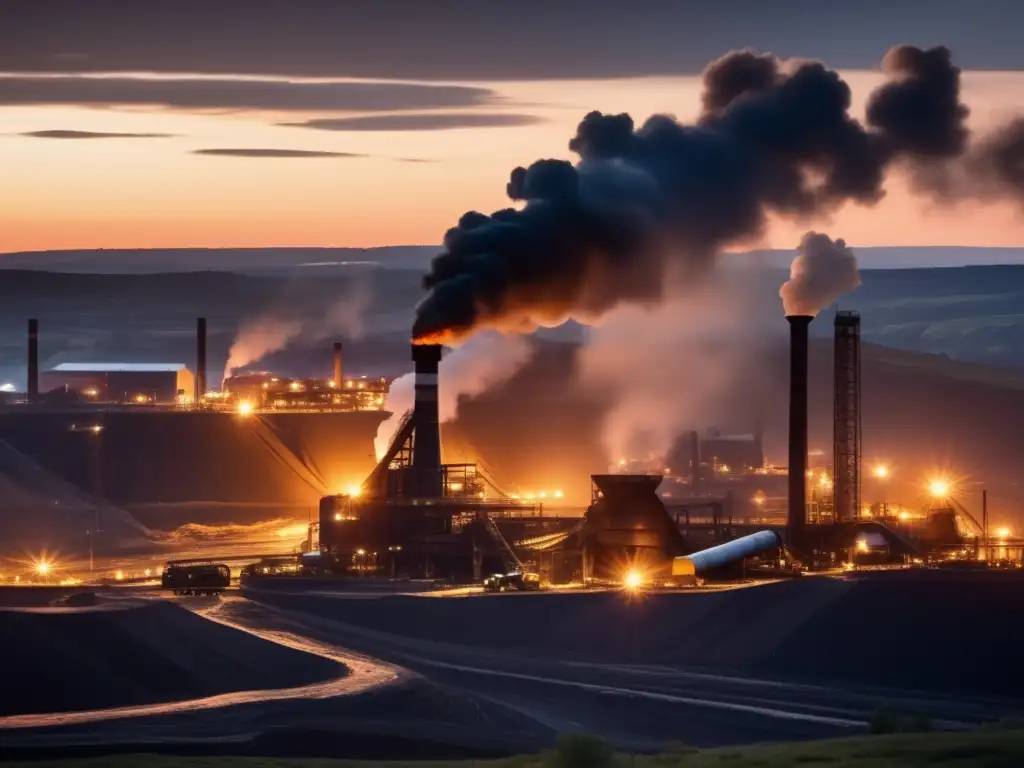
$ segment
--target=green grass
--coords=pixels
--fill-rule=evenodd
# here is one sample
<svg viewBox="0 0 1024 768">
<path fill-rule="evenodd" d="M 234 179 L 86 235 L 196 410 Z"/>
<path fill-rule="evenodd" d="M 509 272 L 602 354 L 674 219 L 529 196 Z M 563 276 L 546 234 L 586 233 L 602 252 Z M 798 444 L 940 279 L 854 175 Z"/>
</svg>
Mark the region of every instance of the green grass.
<svg viewBox="0 0 1024 768">
<path fill-rule="evenodd" d="M 987 728 L 964 733 L 899 734 L 814 742 L 691 751 L 678 744 L 669 746 L 663 754 L 651 756 L 617 756 L 616 765 L 626 768 L 789 768 L 796 766 L 835 768 L 920 768 L 924 766 L 941 766 L 945 768 L 1017 768 L 1024 765 L 1024 730 L 1008 726 L 1004 728 Z M 471 768 L 558 768 L 563 764 L 554 754 L 489 761 L 437 762 L 367 762 L 307 759 L 165 757 L 146 755 L 33 762 L 6 762 L 6 768 Z"/>
</svg>

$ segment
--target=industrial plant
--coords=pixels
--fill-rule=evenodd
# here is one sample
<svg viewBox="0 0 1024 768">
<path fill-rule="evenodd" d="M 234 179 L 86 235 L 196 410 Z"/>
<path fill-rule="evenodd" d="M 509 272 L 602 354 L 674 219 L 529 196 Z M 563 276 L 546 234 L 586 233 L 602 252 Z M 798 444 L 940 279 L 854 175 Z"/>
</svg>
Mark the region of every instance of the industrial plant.
<svg viewBox="0 0 1024 768">
<path fill-rule="evenodd" d="M 244 414 L 280 411 L 383 411 L 390 383 L 387 378 L 346 377 L 343 368 L 343 344 L 334 342 L 329 377 L 298 379 L 269 372 L 237 372 L 226 377 L 219 389 L 210 388 L 207 367 L 207 319 L 198 317 L 196 324 L 196 355 L 193 367 L 185 362 L 63 362 L 41 372 L 39 365 L 39 321 L 33 318 L 28 321 L 27 391 L 23 394 L 5 391 L 3 403 L 38 406 L 149 406 L 163 409 L 229 411 Z"/>
<path fill-rule="evenodd" d="M 592 474 L 589 505 L 571 507 L 561 502 L 562 492 L 511 492 L 484 464 L 443 462 L 439 407 L 443 346 L 426 343 L 411 344 L 415 397 L 376 464 L 342 482 L 328 479 L 305 455 L 304 438 L 288 437 L 295 424 L 272 421 L 287 415 L 376 414 L 371 428 L 385 418 L 390 379 L 345 376 L 340 342 L 333 345 L 328 372 L 323 378 L 296 378 L 272 372 L 231 372 L 217 389 L 208 387 L 206 319 L 197 320 L 195 366 L 180 363 L 63 363 L 39 372 L 39 322 L 29 320 L 27 393 L 6 393 L 4 418 L 7 438 L 38 457 L 29 434 L 38 432 L 47 417 L 75 421 L 59 431 L 100 433 L 125 414 L 164 413 L 252 421 L 259 439 L 320 497 L 318 509 L 290 560 L 295 567 L 250 569 L 250 578 L 266 574 L 338 578 L 423 579 L 479 585 L 489 578 L 531 574 L 540 585 L 637 585 L 677 587 L 754 572 L 769 578 L 857 567 L 910 567 L 929 564 L 1019 566 L 1022 545 L 1003 528 L 989 535 L 986 506 L 980 521 L 940 482 L 928 511 L 912 514 L 887 502 L 864 504 L 862 490 L 860 315 L 844 310 L 834 314 L 833 365 L 833 444 L 831 454 L 814 456 L 808 448 L 808 368 L 810 315 L 789 315 L 790 347 L 788 466 L 767 464 L 759 419 L 747 434 L 683 432 L 668 455 L 645 459 L 619 458 L 608 471 Z M 95 467 L 96 457 L 80 483 L 99 500 L 118 482 Z M 347 442 L 339 432 L 322 438 L 339 445 Z"/>
</svg>

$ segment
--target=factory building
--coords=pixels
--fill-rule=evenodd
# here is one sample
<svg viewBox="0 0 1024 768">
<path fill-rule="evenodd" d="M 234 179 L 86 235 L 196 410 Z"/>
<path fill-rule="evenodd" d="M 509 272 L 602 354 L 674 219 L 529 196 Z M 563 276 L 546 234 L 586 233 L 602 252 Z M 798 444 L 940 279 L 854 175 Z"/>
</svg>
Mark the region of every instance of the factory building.
<svg viewBox="0 0 1024 768">
<path fill-rule="evenodd" d="M 195 386 L 195 376 L 184 363 L 62 363 L 42 373 L 40 387 L 43 392 L 62 391 L 98 402 L 172 403 L 181 398 L 191 397 Z"/>
</svg>

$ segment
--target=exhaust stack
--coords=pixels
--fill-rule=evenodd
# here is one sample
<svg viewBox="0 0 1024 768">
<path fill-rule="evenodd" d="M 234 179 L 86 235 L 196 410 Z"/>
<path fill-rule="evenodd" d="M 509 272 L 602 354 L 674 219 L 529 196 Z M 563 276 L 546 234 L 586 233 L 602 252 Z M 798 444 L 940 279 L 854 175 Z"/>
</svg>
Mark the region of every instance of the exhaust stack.
<svg viewBox="0 0 1024 768">
<path fill-rule="evenodd" d="M 335 383 L 335 387 L 343 387 L 343 381 L 342 352 L 343 347 L 341 342 L 335 342 L 333 346 L 333 374 L 332 379 Z"/>
<path fill-rule="evenodd" d="M 806 516 L 806 483 L 808 448 L 808 377 L 809 355 L 809 326 L 814 317 L 806 315 L 791 315 L 786 317 L 790 325 L 791 356 L 790 379 L 788 483 L 788 537 L 790 546 L 799 548 L 805 538 Z"/>
<path fill-rule="evenodd" d="M 27 366 L 27 399 L 29 403 L 36 403 L 39 398 L 39 367 L 38 344 L 38 319 L 33 318 L 28 320 L 28 343 Z"/>
<path fill-rule="evenodd" d="M 443 346 L 427 344 L 421 345 L 414 344 L 411 349 L 415 368 L 414 430 L 412 472 L 413 495 L 424 498 L 440 498 L 443 494 L 439 421 L 438 382 L 439 365 Z"/>
<path fill-rule="evenodd" d="M 205 317 L 199 317 L 197 321 L 196 352 L 197 356 L 193 403 L 197 405 L 201 403 L 207 391 L 207 329 Z"/>
</svg>

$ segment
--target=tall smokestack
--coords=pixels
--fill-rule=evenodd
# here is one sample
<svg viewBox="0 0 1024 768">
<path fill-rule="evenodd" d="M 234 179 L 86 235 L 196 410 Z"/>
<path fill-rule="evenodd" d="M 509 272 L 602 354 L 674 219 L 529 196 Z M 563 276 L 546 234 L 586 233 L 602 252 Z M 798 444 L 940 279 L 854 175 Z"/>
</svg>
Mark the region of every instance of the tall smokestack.
<svg viewBox="0 0 1024 768">
<path fill-rule="evenodd" d="M 38 319 L 33 318 L 28 320 L 28 344 L 27 367 L 27 400 L 31 403 L 37 402 L 39 394 L 38 329 Z"/>
<path fill-rule="evenodd" d="M 693 429 L 690 433 L 691 476 L 691 496 L 697 496 L 699 492 L 700 476 L 700 446 L 699 435 L 697 431 Z"/>
<path fill-rule="evenodd" d="M 439 424 L 438 375 L 442 346 L 431 344 L 414 344 L 411 349 L 415 368 L 414 434 L 412 468 L 413 472 L 413 495 L 428 498 L 435 498 L 443 496 L 441 465 L 441 450 Z"/>
<path fill-rule="evenodd" d="M 343 378 L 342 355 L 343 346 L 341 342 L 335 342 L 333 346 L 333 380 L 337 388 L 343 386 Z"/>
<path fill-rule="evenodd" d="M 197 355 L 194 398 L 193 402 L 197 405 L 201 403 L 207 391 L 207 330 L 205 317 L 199 317 L 197 321 L 196 351 Z"/>
<path fill-rule="evenodd" d="M 804 541 L 806 519 L 806 482 L 808 447 L 808 391 L 809 325 L 814 317 L 807 315 L 787 315 L 790 326 L 791 350 L 789 419 L 788 498 L 788 536 L 790 545 L 798 549 Z"/>
</svg>

